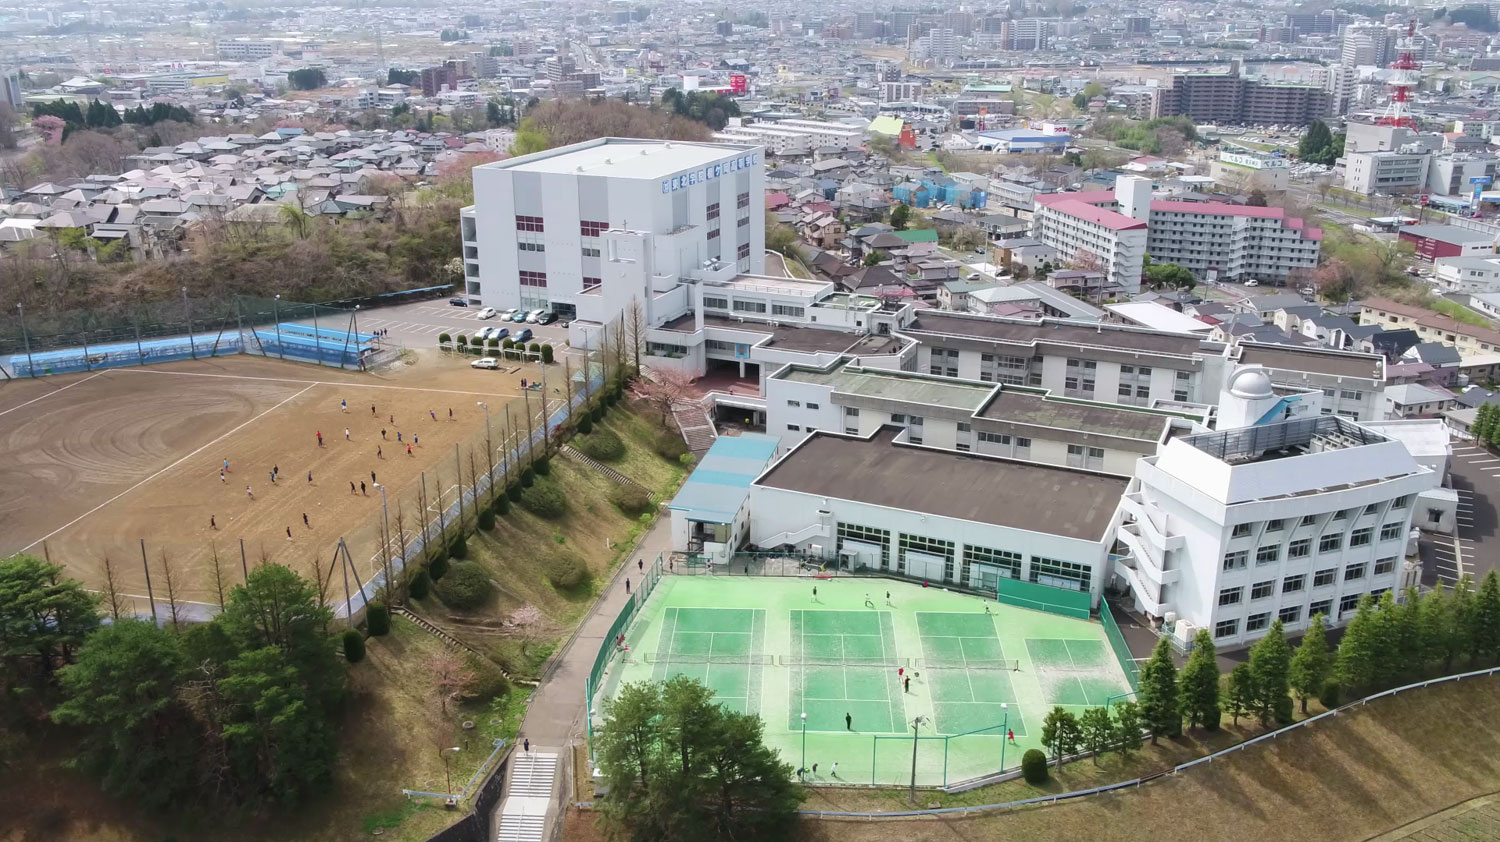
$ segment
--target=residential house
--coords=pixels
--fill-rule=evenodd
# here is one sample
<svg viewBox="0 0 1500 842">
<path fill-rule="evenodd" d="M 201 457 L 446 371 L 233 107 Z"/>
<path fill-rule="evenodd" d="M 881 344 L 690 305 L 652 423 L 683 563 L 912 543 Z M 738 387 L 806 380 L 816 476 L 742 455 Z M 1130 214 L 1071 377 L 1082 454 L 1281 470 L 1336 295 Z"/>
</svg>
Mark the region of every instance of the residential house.
<svg viewBox="0 0 1500 842">
<path fill-rule="evenodd" d="M 1387 386 L 1384 390 L 1385 416 L 1386 420 L 1397 420 L 1438 417 L 1444 412 L 1455 407 L 1457 402 L 1454 395 L 1450 392 L 1433 388 L 1419 383 Z"/>
</svg>

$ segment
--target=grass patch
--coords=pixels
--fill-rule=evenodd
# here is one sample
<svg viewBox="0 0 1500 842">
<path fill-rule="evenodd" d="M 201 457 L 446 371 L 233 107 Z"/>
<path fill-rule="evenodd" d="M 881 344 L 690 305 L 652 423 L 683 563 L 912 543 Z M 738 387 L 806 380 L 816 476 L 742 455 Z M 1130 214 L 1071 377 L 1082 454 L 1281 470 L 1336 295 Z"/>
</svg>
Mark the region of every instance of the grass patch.
<svg viewBox="0 0 1500 842">
<path fill-rule="evenodd" d="M 1462 324 L 1488 328 L 1493 326 L 1491 322 L 1458 302 L 1442 298 L 1435 298 L 1428 306 L 1433 310 L 1449 317 Z"/>
</svg>

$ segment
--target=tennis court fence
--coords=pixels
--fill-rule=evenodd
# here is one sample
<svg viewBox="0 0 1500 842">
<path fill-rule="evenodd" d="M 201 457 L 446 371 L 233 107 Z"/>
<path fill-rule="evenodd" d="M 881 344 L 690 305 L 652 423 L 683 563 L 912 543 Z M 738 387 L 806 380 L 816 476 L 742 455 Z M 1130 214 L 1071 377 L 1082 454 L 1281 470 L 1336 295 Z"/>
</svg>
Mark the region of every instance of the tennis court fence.
<svg viewBox="0 0 1500 842">
<path fill-rule="evenodd" d="M 647 652 L 640 658 L 641 662 L 653 664 L 712 665 L 752 665 L 794 667 L 810 666 L 965 670 L 970 671 L 1017 671 L 1021 668 L 1018 660 L 974 660 L 919 658 L 890 658 L 828 657 L 762 654 L 758 655 L 717 655 L 684 653 Z"/>
</svg>

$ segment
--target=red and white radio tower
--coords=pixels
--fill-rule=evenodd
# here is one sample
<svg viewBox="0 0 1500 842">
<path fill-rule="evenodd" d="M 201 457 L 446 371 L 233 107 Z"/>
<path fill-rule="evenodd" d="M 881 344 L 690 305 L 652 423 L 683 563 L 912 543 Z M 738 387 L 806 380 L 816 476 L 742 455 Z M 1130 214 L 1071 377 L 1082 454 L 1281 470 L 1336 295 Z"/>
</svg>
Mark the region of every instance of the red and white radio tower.
<svg viewBox="0 0 1500 842">
<path fill-rule="evenodd" d="M 1377 121 L 1377 125 L 1396 126 L 1414 129 L 1418 126 L 1410 113 L 1411 92 L 1420 82 L 1420 65 L 1414 56 L 1416 20 L 1409 21 L 1405 38 L 1401 41 L 1399 57 L 1389 67 L 1393 72 L 1388 83 L 1391 90 L 1390 102 L 1383 116 Z"/>
</svg>

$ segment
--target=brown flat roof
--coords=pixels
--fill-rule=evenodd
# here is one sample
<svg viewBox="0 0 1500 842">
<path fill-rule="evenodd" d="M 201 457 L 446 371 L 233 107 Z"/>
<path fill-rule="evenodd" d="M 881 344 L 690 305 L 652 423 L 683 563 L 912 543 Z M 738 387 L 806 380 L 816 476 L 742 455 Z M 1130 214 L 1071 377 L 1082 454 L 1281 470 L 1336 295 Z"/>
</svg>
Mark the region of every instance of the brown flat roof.
<svg viewBox="0 0 1500 842">
<path fill-rule="evenodd" d="M 978 417 L 995 420 L 1128 438 L 1155 442 L 1162 437 L 1168 418 L 1156 413 L 1074 402 L 1066 399 L 1048 399 L 1042 395 L 1003 386 L 998 396 L 980 409 Z"/>
<path fill-rule="evenodd" d="M 1274 369 L 1383 380 L 1379 357 L 1371 355 L 1297 348 L 1278 345 L 1267 345 L 1246 342 L 1240 345 L 1240 364 L 1258 364 Z"/>
<path fill-rule="evenodd" d="M 975 337 L 1020 343 L 1055 342 L 1084 346 L 1134 350 L 1190 356 L 1203 351 L 1199 337 L 1135 329 L 1123 329 L 1106 325 L 1099 328 L 1050 320 L 1039 322 L 980 317 L 969 317 L 923 310 L 907 330 Z"/>
<path fill-rule="evenodd" d="M 893 353 L 902 346 L 901 340 L 893 336 L 858 333 L 819 328 L 783 325 L 773 326 L 763 322 L 747 320 L 743 322 L 720 316 L 704 316 L 705 327 L 715 327 L 769 335 L 771 339 L 767 346 L 793 351 L 808 352 L 850 352 L 864 354 Z M 693 332 L 695 323 L 693 313 L 688 313 L 662 325 L 660 329 L 679 332 Z"/>
<path fill-rule="evenodd" d="M 887 425 L 867 439 L 820 432 L 811 435 L 756 481 L 757 485 L 1093 541 L 1101 540 L 1130 480 L 1126 478 L 1049 465 L 893 443 L 900 430 Z"/>
</svg>

